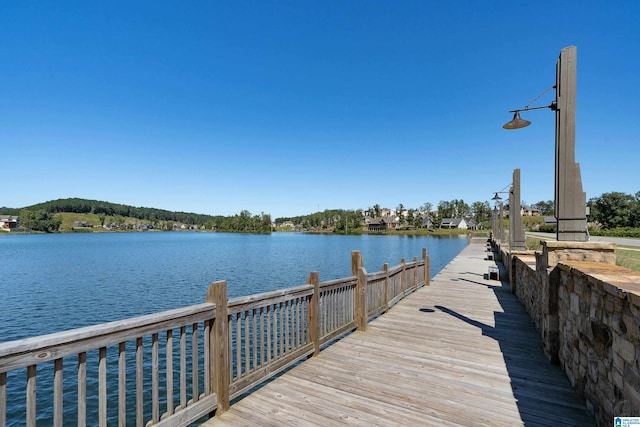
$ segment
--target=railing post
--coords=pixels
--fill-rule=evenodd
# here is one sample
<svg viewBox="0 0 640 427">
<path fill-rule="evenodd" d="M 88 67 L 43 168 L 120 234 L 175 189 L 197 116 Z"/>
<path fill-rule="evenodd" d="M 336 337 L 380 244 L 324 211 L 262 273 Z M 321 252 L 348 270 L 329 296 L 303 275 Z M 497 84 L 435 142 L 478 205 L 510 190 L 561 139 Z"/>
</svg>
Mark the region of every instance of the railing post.
<svg viewBox="0 0 640 427">
<path fill-rule="evenodd" d="M 319 301 L 320 297 L 319 284 L 319 272 L 311 272 L 306 283 L 314 286 L 313 293 L 308 303 L 308 329 L 309 339 L 314 345 L 314 349 L 313 356 L 317 356 L 320 351 L 320 321 L 319 317 L 320 308 Z"/>
<path fill-rule="evenodd" d="M 384 293 L 385 309 L 385 313 L 388 312 L 389 308 L 389 298 L 388 294 L 389 280 L 389 264 L 385 263 L 382 268 L 382 270 L 385 274 L 384 285 Z"/>
<path fill-rule="evenodd" d="M 207 302 L 215 304 L 216 308 L 216 317 L 210 332 L 211 336 L 209 341 L 211 366 L 210 373 L 213 377 L 210 381 L 213 390 L 217 395 L 217 405 L 216 416 L 220 415 L 229 409 L 230 405 L 230 353 L 229 330 L 227 287 L 227 281 L 212 282 L 207 293 Z"/>
<path fill-rule="evenodd" d="M 425 271 L 424 272 L 424 282 L 425 286 L 429 286 L 430 284 L 430 258 L 427 254 L 427 250 L 426 248 L 422 248 L 422 257 L 425 262 L 424 267 Z"/>
<path fill-rule="evenodd" d="M 367 273 L 365 267 L 359 267 L 357 274 L 356 296 L 355 301 L 355 316 L 357 328 L 357 331 L 365 331 L 366 329 L 368 315 L 367 314 L 367 303 L 366 299 L 367 279 Z"/>
<path fill-rule="evenodd" d="M 402 258 L 400 262 L 402 266 L 401 279 L 401 286 L 402 298 L 404 298 L 406 291 L 407 287 L 406 274 L 406 262 L 405 258 Z"/>
<path fill-rule="evenodd" d="M 352 251 L 352 257 L 351 268 L 352 276 L 357 276 L 358 274 L 358 270 L 361 266 L 362 268 L 363 262 L 362 257 L 360 251 Z"/>
</svg>

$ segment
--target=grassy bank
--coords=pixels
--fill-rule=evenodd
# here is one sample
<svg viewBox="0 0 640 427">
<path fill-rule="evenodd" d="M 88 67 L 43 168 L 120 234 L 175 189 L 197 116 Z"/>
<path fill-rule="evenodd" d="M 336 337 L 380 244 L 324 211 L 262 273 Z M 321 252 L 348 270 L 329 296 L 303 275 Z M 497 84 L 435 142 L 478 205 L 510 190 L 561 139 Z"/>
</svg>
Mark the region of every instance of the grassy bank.
<svg viewBox="0 0 640 427">
<path fill-rule="evenodd" d="M 616 264 L 635 271 L 640 271 L 640 248 L 624 247 L 618 246 L 616 250 Z"/>
</svg>

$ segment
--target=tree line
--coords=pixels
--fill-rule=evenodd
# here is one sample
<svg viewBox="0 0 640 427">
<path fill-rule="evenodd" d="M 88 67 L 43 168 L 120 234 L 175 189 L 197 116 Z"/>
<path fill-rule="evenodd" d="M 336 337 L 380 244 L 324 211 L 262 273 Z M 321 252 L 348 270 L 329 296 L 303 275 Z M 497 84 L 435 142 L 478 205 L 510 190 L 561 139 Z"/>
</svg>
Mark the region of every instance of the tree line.
<svg viewBox="0 0 640 427">
<path fill-rule="evenodd" d="M 592 198 L 588 201 L 587 205 L 589 208 L 589 220 L 592 225 L 591 234 L 624 235 L 636 237 L 640 237 L 640 191 L 632 195 L 620 192 L 613 192 L 605 193 L 598 197 Z M 598 233 L 598 230 L 604 230 L 604 233 Z"/>
<path fill-rule="evenodd" d="M 158 229 L 168 229 L 167 224 L 179 223 L 199 229 L 234 232 L 270 233 L 272 225 L 270 214 L 262 213 L 255 215 L 246 210 L 232 216 L 217 216 L 132 206 L 101 201 L 76 198 L 69 198 L 45 202 L 20 209 L 0 208 L 2 214 L 19 215 L 22 227 L 38 231 L 51 232 L 58 231 L 61 221 L 55 214 L 66 212 L 75 213 L 90 213 L 98 215 L 103 226 L 106 218 L 134 218 L 156 225 Z M 617 230 L 640 229 L 640 191 L 633 195 L 617 192 L 605 193 L 588 201 L 587 205 L 590 211 L 589 220 L 593 234 L 597 234 L 599 230 L 610 231 Z M 432 203 L 428 202 L 418 207 L 408 208 L 401 203 L 395 208 L 395 212 L 400 221 L 400 226 L 422 228 L 431 221 L 436 227 L 443 218 L 472 218 L 479 224 L 489 224 L 492 212 L 492 208 L 489 202 L 474 202 L 470 205 L 460 198 L 447 201 L 440 201 L 435 209 Z M 352 210 L 332 209 L 301 216 L 276 218 L 275 222 L 279 225 L 289 220 L 298 227 L 309 230 L 324 230 L 331 229 L 337 232 L 353 232 L 362 228 L 364 219 L 381 217 L 384 211 L 378 203 L 365 209 Z M 553 200 L 536 202 L 532 207 L 538 209 L 541 215 L 554 215 Z"/>
<path fill-rule="evenodd" d="M 16 215 L 20 217 L 21 226 L 35 231 L 50 232 L 57 232 L 62 222 L 57 214 L 64 213 L 96 214 L 103 226 L 107 220 L 124 223 L 124 218 L 133 218 L 149 224 L 154 228 L 161 229 L 172 229 L 166 224 L 183 224 L 192 229 L 202 229 L 219 231 L 240 232 L 267 233 L 271 232 L 271 217 L 267 214 L 254 215 L 245 210 L 233 216 L 218 216 L 181 212 L 177 212 L 153 208 L 139 207 L 100 201 L 76 198 L 69 198 L 44 202 L 20 209 L 1 208 L 1 213 Z"/>
</svg>

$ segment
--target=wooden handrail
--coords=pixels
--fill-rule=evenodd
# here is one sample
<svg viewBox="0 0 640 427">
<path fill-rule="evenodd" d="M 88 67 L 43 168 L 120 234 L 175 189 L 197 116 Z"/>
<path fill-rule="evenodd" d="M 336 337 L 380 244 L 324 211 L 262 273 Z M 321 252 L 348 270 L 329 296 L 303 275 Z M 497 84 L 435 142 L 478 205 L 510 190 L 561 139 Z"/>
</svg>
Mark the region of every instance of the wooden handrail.
<svg viewBox="0 0 640 427">
<path fill-rule="evenodd" d="M 106 425 L 114 415 L 106 409 L 117 406 L 118 423 L 125 426 L 135 415 L 136 425 L 184 426 L 208 414 L 220 414 L 228 409 L 231 400 L 306 357 L 318 355 L 323 345 L 355 330 L 364 331 L 370 318 L 385 312 L 404 296 L 429 282 L 429 258 L 423 248 L 422 258 L 390 267 L 386 263 L 380 272 L 367 273 L 360 252 L 352 251 L 352 276 L 320 282 L 319 272 L 311 272 L 305 285 L 228 299 L 226 281 L 211 283 L 204 303 L 128 319 L 0 344 L 0 427 L 7 424 L 6 402 L 16 376 L 8 377 L 9 372 L 26 368 L 26 404 L 23 413 L 27 426 L 34 426 L 37 418 L 36 397 L 36 380 L 41 376 L 47 381 L 47 371 L 36 367 L 53 362 L 52 387 L 54 391 L 52 401 L 54 427 L 70 421 L 64 419 L 63 395 L 69 388 L 63 379 L 64 361 L 70 356 L 77 356 L 77 425 L 87 425 L 87 415 L 92 415 L 91 424 Z M 135 389 L 127 390 L 127 341 L 135 346 Z M 108 386 L 108 353 L 116 350 L 117 358 L 111 362 L 117 365 L 117 383 Z M 89 371 L 99 379 L 96 390 L 87 390 L 87 375 Z M 87 409 L 88 393 L 97 393 L 97 406 Z M 97 365 L 87 356 L 97 351 Z M 178 388 L 174 390 L 174 371 L 178 372 Z M 127 409 L 127 403 L 135 405 L 134 416 Z M 117 402 L 106 404 L 111 395 L 117 396 Z M 135 402 L 126 401 L 129 394 L 135 397 Z M 191 390 L 187 390 L 188 376 L 191 382 Z M 151 405 L 144 404 L 151 394 Z M 201 375 L 205 384 L 198 382 Z"/>
<path fill-rule="evenodd" d="M 158 313 L 60 332 L 41 336 L 0 343 L 0 373 L 21 368 L 40 363 L 126 341 L 141 336 L 162 332 L 170 328 L 178 328 L 203 320 L 215 318 L 217 310 L 213 304 L 204 303 Z"/>
</svg>

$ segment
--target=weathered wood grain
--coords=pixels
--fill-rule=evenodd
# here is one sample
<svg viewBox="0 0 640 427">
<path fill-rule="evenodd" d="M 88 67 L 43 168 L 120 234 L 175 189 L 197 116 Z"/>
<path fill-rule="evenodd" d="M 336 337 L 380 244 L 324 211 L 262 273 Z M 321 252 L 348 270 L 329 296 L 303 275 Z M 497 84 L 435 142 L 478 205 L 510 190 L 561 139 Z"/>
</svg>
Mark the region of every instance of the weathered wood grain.
<svg viewBox="0 0 640 427">
<path fill-rule="evenodd" d="M 595 425 L 593 418 L 578 399 L 561 370 L 549 362 L 543 354 L 539 336 L 527 314 L 505 284 L 483 279 L 489 262 L 485 257 L 485 246 L 484 241 L 471 244 L 426 286 L 419 289 L 367 325 L 366 332 L 354 332 L 236 403 L 220 417 L 208 421 L 203 426 L 290 425 L 331 426 L 354 425 L 407 426 L 520 426 Z M 397 281 L 389 280 L 389 295 L 408 289 L 401 272 Z"/>
</svg>

